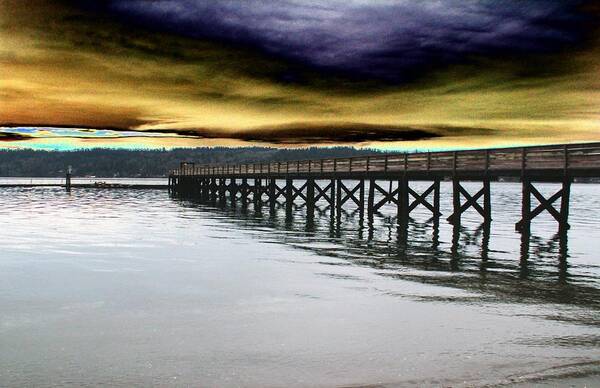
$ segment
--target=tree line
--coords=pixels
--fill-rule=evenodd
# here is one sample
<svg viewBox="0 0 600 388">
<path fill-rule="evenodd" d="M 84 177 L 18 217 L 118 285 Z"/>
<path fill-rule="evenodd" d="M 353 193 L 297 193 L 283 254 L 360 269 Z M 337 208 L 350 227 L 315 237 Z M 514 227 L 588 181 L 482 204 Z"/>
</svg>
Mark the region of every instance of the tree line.
<svg viewBox="0 0 600 388">
<path fill-rule="evenodd" d="M 341 157 L 361 156 L 379 153 L 380 151 L 369 149 L 357 149 L 350 147 L 320 147 L 296 149 L 281 149 L 265 147 L 246 147 L 238 148 L 219 147 L 205 148 L 185 148 L 169 150 L 136 150 L 96 149 L 69 151 L 9 150 L 0 150 L 0 176 L 15 177 L 63 177 L 68 167 L 72 166 L 74 176 L 121 177 L 165 177 L 170 169 L 177 168 L 182 161 L 200 164 L 209 163 L 219 164 L 224 163 L 243 163 L 264 162 Z"/>
</svg>

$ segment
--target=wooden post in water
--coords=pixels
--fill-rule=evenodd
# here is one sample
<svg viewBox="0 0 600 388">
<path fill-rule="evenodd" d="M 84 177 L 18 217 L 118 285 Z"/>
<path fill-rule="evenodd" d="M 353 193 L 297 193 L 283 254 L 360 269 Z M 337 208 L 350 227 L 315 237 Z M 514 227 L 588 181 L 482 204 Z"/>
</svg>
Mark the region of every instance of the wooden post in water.
<svg viewBox="0 0 600 388">
<path fill-rule="evenodd" d="M 331 222 L 333 222 L 336 214 L 336 181 L 335 179 L 331 179 L 330 198 L 330 214 Z"/>
<path fill-rule="evenodd" d="M 286 206 L 286 215 L 289 215 L 288 216 L 292 214 L 293 204 L 293 180 L 288 178 L 287 180 L 286 178 L 285 196 Z"/>
<path fill-rule="evenodd" d="M 274 178 L 270 178 L 269 181 L 269 189 L 268 187 L 269 193 L 269 200 L 270 214 L 274 214 L 276 202 L 276 179 Z"/>
<path fill-rule="evenodd" d="M 441 180 L 437 179 L 434 182 L 434 219 L 436 224 L 439 224 L 439 218 L 441 214 L 440 207 L 440 181 Z"/>
<path fill-rule="evenodd" d="M 461 202 L 460 183 L 459 179 L 455 176 L 452 181 L 453 185 L 453 211 L 452 215 L 447 220 L 454 225 L 460 225 L 461 221 L 460 212 L 461 214 Z"/>
<path fill-rule="evenodd" d="M 375 179 L 371 179 L 369 182 L 369 190 L 367 208 L 367 212 L 369 221 L 372 222 L 374 215 L 374 209 L 375 187 Z"/>
<path fill-rule="evenodd" d="M 262 179 L 258 178 L 254 178 L 253 196 L 253 200 L 255 209 L 256 209 L 262 206 L 262 193 L 263 195 Z"/>
<path fill-rule="evenodd" d="M 342 195 L 342 182 L 339 178 L 336 181 L 336 187 L 337 191 L 335 203 L 335 213 L 339 221 L 341 218 Z"/>
<path fill-rule="evenodd" d="M 484 189 L 483 187 L 484 192 L 483 197 L 484 195 L 484 221 L 486 224 L 490 224 L 492 219 L 491 212 L 491 184 L 490 180 L 487 176 L 483 181 Z"/>
<path fill-rule="evenodd" d="M 315 206 L 315 183 L 314 179 L 310 178 L 309 178 L 306 183 L 307 187 L 306 197 L 307 213 L 307 217 L 310 221 L 314 218 Z"/>
<path fill-rule="evenodd" d="M 240 191 L 241 193 L 242 207 L 245 208 L 246 208 L 248 204 L 248 183 L 246 178 L 243 178 L 242 180 L 241 187 L 240 185 L 241 189 Z"/>
<path fill-rule="evenodd" d="M 359 195 L 359 216 L 361 224 L 361 226 L 364 220 L 365 206 L 365 184 L 366 180 L 361 178 L 360 182 Z"/>
<path fill-rule="evenodd" d="M 562 186 L 561 206 L 560 211 L 559 232 L 562 233 L 566 232 L 570 227 L 568 220 L 569 214 L 570 192 L 571 180 L 569 177 L 565 177 L 563 181 Z"/>
<path fill-rule="evenodd" d="M 67 169 L 66 178 L 66 184 L 65 182 L 66 191 L 69 192 L 71 191 L 71 181 L 72 171 L 72 167 L 69 165 Z"/>
<path fill-rule="evenodd" d="M 208 198 L 209 182 L 211 181 L 207 178 L 202 176 L 198 179 L 200 179 L 200 189 L 199 193 L 201 201 L 206 201 Z"/>
<path fill-rule="evenodd" d="M 224 178 L 219 178 L 219 185 L 218 189 L 219 195 L 218 193 L 219 199 L 219 201 L 223 206 L 226 202 L 226 179 Z"/>
<path fill-rule="evenodd" d="M 523 176 L 522 185 L 522 199 L 521 220 L 515 226 L 516 230 L 522 233 L 528 233 L 530 228 L 531 197 L 531 193 L 530 188 L 531 184 L 527 178 Z"/>
<path fill-rule="evenodd" d="M 398 182 L 399 186 L 398 195 L 398 202 L 397 206 L 398 218 L 397 222 L 401 228 L 405 228 L 408 226 L 409 212 L 409 194 L 408 189 L 409 185 L 409 181 L 407 177 L 403 176 Z"/>
<path fill-rule="evenodd" d="M 237 194 L 237 182 L 236 178 L 231 178 L 230 181 L 230 199 L 232 207 L 234 207 L 236 206 Z"/>
</svg>

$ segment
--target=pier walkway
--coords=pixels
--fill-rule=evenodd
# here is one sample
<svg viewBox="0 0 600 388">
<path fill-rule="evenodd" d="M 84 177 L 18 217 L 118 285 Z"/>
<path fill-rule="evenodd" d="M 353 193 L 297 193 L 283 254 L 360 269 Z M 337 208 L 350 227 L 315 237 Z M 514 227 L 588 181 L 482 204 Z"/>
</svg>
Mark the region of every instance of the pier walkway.
<svg viewBox="0 0 600 388">
<path fill-rule="evenodd" d="M 411 211 L 421 205 L 429 209 L 435 218 L 440 218 L 440 180 L 453 181 L 453 213 L 446 219 L 453 224 L 459 225 L 462 213 L 471 208 L 475 209 L 487 224 L 491 221 L 490 181 L 502 179 L 513 179 L 522 181 L 522 214 L 515 226 L 518 231 L 529 232 L 531 220 L 544 211 L 548 211 L 556 220 L 562 232 L 569 228 L 568 219 L 571 182 L 577 178 L 600 178 L 600 143 L 575 144 L 459 151 L 383 154 L 359 157 L 262 163 L 206 165 L 182 162 L 179 169 L 169 172 L 169 188 L 175 193 L 218 201 L 229 201 L 246 206 L 253 201 L 256 206 L 266 203 L 273 207 L 281 199 L 290 212 L 294 202 L 300 202 L 307 207 L 307 216 L 312 217 L 317 201 L 325 201 L 331 209 L 332 217 L 340 214 L 343 206 L 354 204 L 362 219 L 366 216 L 370 218 L 385 204 L 396 205 L 399 224 L 406 224 Z M 561 189 L 547 198 L 535 187 L 536 182 L 560 182 Z M 411 188 L 410 181 L 431 181 L 429 188 L 419 194 Z M 483 186 L 477 192 L 471 193 L 464 188 L 461 181 L 481 181 Z M 539 204 L 532 209 L 532 196 Z"/>
</svg>

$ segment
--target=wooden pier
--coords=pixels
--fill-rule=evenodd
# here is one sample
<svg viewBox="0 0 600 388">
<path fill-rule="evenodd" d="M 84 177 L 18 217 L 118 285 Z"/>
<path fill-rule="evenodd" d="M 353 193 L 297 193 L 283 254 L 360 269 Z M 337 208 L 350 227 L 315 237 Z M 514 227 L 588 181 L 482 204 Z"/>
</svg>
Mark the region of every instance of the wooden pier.
<svg viewBox="0 0 600 388">
<path fill-rule="evenodd" d="M 574 144 L 494 149 L 378 155 L 360 157 L 245 164 L 199 165 L 182 162 L 180 168 L 169 173 L 169 188 L 173 193 L 221 202 L 230 201 L 232 205 L 247 206 L 250 202 L 259 207 L 265 204 L 273 207 L 282 200 L 290 213 L 296 201 L 307 207 L 307 218 L 313 217 L 317 201 L 325 202 L 331 213 L 331 217 L 340 217 L 343 207 L 353 204 L 361 219 L 370 219 L 387 203 L 395 206 L 399 225 L 406 225 L 411 212 L 418 206 L 425 206 L 436 220 L 443 214 L 440 208 L 440 180 L 452 180 L 453 207 L 447 221 L 460 226 L 462 213 L 472 208 L 480 214 L 484 223 L 488 224 L 492 221 L 491 181 L 503 179 L 522 181 L 522 215 L 514 227 L 521 232 L 528 232 L 532 220 L 546 210 L 556 219 L 560 232 L 568 229 L 569 202 L 571 183 L 578 178 L 600 178 L 600 143 Z M 537 182 L 560 182 L 562 188 L 549 198 L 544 197 L 536 187 Z M 410 181 L 430 181 L 431 185 L 420 193 L 411 188 Z M 480 181 L 482 188 L 470 193 L 463 185 L 463 181 Z M 532 196 L 539 204 L 532 210 Z"/>
</svg>

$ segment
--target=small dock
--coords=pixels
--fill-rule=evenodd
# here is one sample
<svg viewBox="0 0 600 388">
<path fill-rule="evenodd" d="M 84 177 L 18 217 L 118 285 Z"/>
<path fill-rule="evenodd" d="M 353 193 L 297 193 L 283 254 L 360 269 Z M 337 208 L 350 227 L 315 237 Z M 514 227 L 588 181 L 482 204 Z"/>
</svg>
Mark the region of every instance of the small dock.
<svg viewBox="0 0 600 388">
<path fill-rule="evenodd" d="M 563 232 L 570 228 L 568 221 L 571 184 L 575 179 L 600 178 L 600 143 L 585 143 L 511 148 L 377 155 L 360 157 L 243 164 L 199 165 L 182 162 L 179 169 L 170 172 L 168 186 L 174 194 L 219 202 L 230 201 L 232 205 L 248 206 L 251 202 L 256 206 L 267 204 L 272 208 L 282 200 L 288 212 L 292 211 L 294 202 L 306 206 L 308 219 L 313 216 L 318 201 L 325 202 L 333 217 L 340 217 L 344 206 L 354 206 L 361 220 L 370 219 L 385 205 L 395 205 L 399 226 L 407 225 L 410 214 L 417 206 L 424 206 L 437 221 L 442 215 L 442 211 L 451 212 L 446 221 L 460 226 L 462 214 L 469 209 L 475 209 L 487 225 L 492 221 L 491 182 L 504 179 L 517 180 L 522 183 L 521 218 L 515 221 L 515 230 L 528 234 L 532 220 L 544 211 L 549 212 L 557 222 L 559 231 Z M 453 209 L 440 209 L 440 184 L 442 180 L 452 181 Z M 559 182 L 560 190 L 545 198 L 535 185 L 539 182 Z M 430 181 L 429 187 L 420 193 L 411 188 L 411 181 Z M 463 185 L 463 181 L 477 181 L 482 183 L 479 190 L 470 193 Z"/>
</svg>

